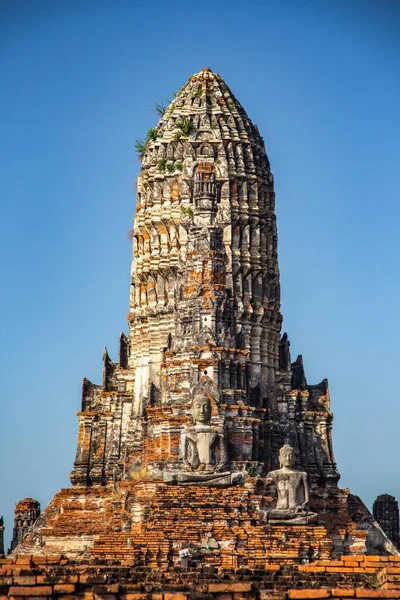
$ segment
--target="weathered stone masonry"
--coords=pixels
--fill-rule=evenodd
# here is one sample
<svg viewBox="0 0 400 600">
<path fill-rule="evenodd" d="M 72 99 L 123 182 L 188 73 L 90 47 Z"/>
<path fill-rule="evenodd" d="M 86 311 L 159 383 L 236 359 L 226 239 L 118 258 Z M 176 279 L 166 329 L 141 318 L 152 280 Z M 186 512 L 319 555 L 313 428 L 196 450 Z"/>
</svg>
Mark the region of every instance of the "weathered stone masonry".
<svg viewBox="0 0 400 600">
<path fill-rule="evenodd" d="M 291 364 L 279 365 L 279 348 L 281 324 L 279 275 L 273 178 L 262 138 L 242 107 L 218 75 L 205 70 L 191 78 L 167 109 L 157 128 L 157 137 L 147 143 L 138 180 L 137 210 L 134 222 L 134 258 L 132 269 L 129 336 L 121 335 L 119 363 L 113 363 L 105 350 L 102 386 L 96 386 L 84 379 L 77 458 L 72 476 L 73 485 L 104 484 L 125 476 L 134 459 L 149 461 L 141 452 L 148 433 L 164 440 L 164 451 L 157 457 L 160 468 L 174 457 L 174 437 L 179 436 L 179 413 L 183 416 L 193 387 L 205 373 L 215 384 L 228 421 L 231 460 L 276 466 L 279 447 L 288 439 L 296 449 L 298 463 L 308 468 L 312 484 L 336 484 L 339 477 L 334 459 L 330 434 L 332 418 L 326 381 L 319 386 L 292 385 Z M 175 406 L 175 422 L 163 419 L 162 431 L 153 423 L 148 408 Z M 171 450 L 165 453 L 166 442 Z"/>
</svg>

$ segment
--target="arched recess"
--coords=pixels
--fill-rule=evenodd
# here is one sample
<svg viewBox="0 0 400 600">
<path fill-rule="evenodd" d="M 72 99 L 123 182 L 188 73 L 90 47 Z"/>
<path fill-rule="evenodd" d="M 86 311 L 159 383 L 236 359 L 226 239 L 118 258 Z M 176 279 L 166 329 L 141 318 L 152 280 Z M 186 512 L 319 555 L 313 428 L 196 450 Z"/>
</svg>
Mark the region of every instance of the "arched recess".
<svg viewBox="0 0 400 600">
<path fill-rule="evenodd" d="M 152 310 L 156 308 L 157 304 L 157 299 L 156 282 L 153 276 L 151 275 L 150 274 L 147 280 L 147 300 L 149 309 Z"/>
<path fill-rule="evenodd" d="M 158 223 L 157 228 L 159 236 L 160 252 L 160 256 L 165 258 L 168 257 L 170 250 L 170 244 L 169 233 L 167 228 L 164 223 Z"/>
<path fill-rule="evenodd" d="M 156 290 L 157 298 L 157 303 L 159 307 L 163 307 L 167 304 L 166 291 L 166 283 L 165 279 L 161 273 L 157 273 L 157 286 Z"/>
<path fill-rule="evenodd" d="M 171 188 L 170 183 L 167 179 L 163 184 L 162 195 L 162 201 L 163 209 L 167 209 L 170 206 L 171 202 Z"/>
</svg>

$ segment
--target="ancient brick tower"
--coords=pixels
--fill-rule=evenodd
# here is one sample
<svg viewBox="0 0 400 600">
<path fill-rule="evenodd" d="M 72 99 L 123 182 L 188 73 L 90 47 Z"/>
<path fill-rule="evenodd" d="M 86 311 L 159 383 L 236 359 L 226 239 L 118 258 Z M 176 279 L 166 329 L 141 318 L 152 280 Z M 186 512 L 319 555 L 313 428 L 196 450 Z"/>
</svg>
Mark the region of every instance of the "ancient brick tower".
<svg viewBox="0 0 400 600">
<path fill-rule="evenodd" d="M 194 386 L 206 376 L 215 389 L 215 397 L 227 421 L 229 454 L 232 461 L 257 472 L 277 465 L 279 447 L 289 440 L 296 449 L 297 462 L 308 470 L 312 484 L 336 484 L 338 477 L 331 444 L 331 416 L 326 381 L 319 386 L 307 386 L 302 368 L 297 361 L 292 374 L 288 342 L 281 342 L 280 292 L 273 178 L 262 138 L 242 107 L 220 77 L 206 69 L 191 78 L 167 109 L 143 150 L 134 227 L 134 257 L 132 268 L 129 336 L 121 335 L 119 363 L 112 362 L 105 350 L 102 386 L 96 386 L 84 379 L 78 450 L 72 477 L 73 485 L 96 485 L 127 477 L 132 465 L 145 465 L 153 470 L 168 468 L 177 457 L 180 419 L 185 416 Z"/>
<path fill-rule="evenodd" d="M 399 553 L 359 499 L 337 486 L 339 477 L 332 449 L 330 399 L 327 381 L 308 386 L 301 355 L 292 364 L 287 334 L 281 335 L 280 293 L 273 180 L 262 137 L 219 75 L 203 68 L 178 93 L 141 149 L 142 168 L 138 178 L 128 335 L 120 334 L 119 362 L 113 362 L 105 349 L 102 384 L 97 386 L 84 378 L 77 453 L 71 477 L 72 487 L 58 492 L 15 552 L 44 555 L 60 552 L 76 561 L 99 562 L 166 573 L 180 565 L 179 550 L 190 548 L 192 565 L 213 567 L 220 571 L 240 568 L 277 570 L 280 566 L 329 560 L 345 555 Z M 275 479 L 281 463 L 283 471 L 311 492 L 285 510 L 278 507 L 271 478 L 265 477 L 273 469 Z"/>
<path fill-rule="evenodd" d="M 31 498 L 25 498 L 17 503 L 15 509 L 15 513 L 13 533 L 11 544 L 11 551 L 17 547 L 25 537 L 28 531 L 40 515 L 40 503 Z"/>
<path fill-rule="evenodd" d="M 382 494 L 375 499 L 373 506 L 373 515 L 374 517 L 393 544 L 398 548 L 400 544 L 399 533 L 399 509 L 397 500 L 392 496 L 388 494 Z"/>
</svg>

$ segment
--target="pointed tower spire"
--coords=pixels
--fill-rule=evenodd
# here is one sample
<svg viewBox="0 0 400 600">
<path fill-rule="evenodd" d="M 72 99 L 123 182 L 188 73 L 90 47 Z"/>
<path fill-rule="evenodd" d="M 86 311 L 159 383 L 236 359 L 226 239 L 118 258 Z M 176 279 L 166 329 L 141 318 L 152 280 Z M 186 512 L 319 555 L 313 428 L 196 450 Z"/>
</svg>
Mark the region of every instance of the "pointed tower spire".
<svg viewBox="0 0 400 600">
<path fill-rule="evenodd" d="M 130 365 L 142 383 L 134 399 L 135 414 L 139 417 L 149 402 L 151 389 L 158 388 L 161 403 L 189 400 L 191 389 L 205 370 L 229 401 L 238 400 L 244 392 L 252 406 L 273 405 L 281 323 L 276 221 L 274 211 L 273 179 L 262 139 L 243 108 L 220 76 L 206 68 L 191 77 L 168 107 L 147 142 L 142 158 L 142 169 L 138 179 L 137 213 L 134 224 L 134 259 L 132 267 L 131 313 L 129 321 L 131 345 L 140 351 L 131 355 Z M 196 339 L 206 341 L 221 349 L 208 358 L 194 362 Z M 172 334 L 176 339 L 174 355 L 166 359 L 163 352 Z M 172 363 L 175 376 L 170 378 Z"/>
</svg>

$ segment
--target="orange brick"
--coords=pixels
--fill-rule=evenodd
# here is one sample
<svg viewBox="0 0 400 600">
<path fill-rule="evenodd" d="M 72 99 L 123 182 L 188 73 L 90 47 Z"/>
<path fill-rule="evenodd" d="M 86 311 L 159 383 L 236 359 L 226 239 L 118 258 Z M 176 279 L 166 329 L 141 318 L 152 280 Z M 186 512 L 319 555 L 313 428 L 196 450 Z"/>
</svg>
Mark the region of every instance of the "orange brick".
<svg viewBox="0 0 400 600">
<path fill-rule="evenodd" d="M 400 575 L 400 567 L 387 567 L 384 569 L 384 573 L 398 575 Z"/>
<path fill-rule="evenodd" d="M 14 578 L 14 585 L 28 585 L 26 586 L 34 585 L 37 583 L 36 578 L 35 576 L 17 576 L 15 577 Z"/>
<path fill-rule="evenodd" d="M 176 593 L 166 593 L 168 594 L 164 594 L 164 600 L 187 600 L 187 596 L 186 594 Z"/>
<path fill-rule="evenodd" d="M 73 584 L 55 584 L 54 587 L 54 592 L 59 593 L 69 594 L 74 592 L 75 590 L 75 585 Z"/>
<path fill-rule="evenodd" d="M 329 598 L 331 593 L 327 590 L 307 589 L 303 589 L 301 590 L 288 590 L 288 598 L 291 600 L 300 599 L 304 600 L 319 599 Z"/>
<path fill-rule="evenodd" d="M 46 555 L 46 560 L 47 564 L 58 564 L 60 561 L 62 557 L 62 555 L 60 554 L 48 554 L 50 555 Z"/>
<path fill-rule="evenodd" d="M 250 592 L 252 588 L 252 584 L 245 582 L 231 582 L 233 583 L 228 583 L 208 584 L 208 591 L 211 593 L 219 592 L 221 593 L 228 592 L 226 593 L 233 592 Z"/>
<path fill-rule="evenodd" d="M 326 567 L 326 572 L 331 573 L 352 573 L 354 572 L 354 568 L 350 567 Z"/>
<path fill-rule="evenodd" d="M 52 594 L 52 586 L 11 586 L 9 590 L 9 596 L 47 596 Z"/>
<path fill-rule="evenodd" d="M 353 588 L 346 589 L 344 588 L 333 588 L 331 591 L 333 597 L 344 598 L 354 598 L 355 596 L 355 589 Z"/>
<path fill-rule="evenodd" d="M 350 556 L 352 560 L 360 562 L 360 561 L 364 561 L 365 557 L 365 555 L 364 554 L 361 554 L 357 555 L 349 555 L 343 556 L 342 557 L 343 560 L 345 560 L 345 558 L 350 558 Z"/>
<path fill-rule="evenodd" d="M 16 564 L 22 565 L 21 564 L 29 565 L 31 564 L 32 556 L 30 555 L 18 555 L 17 557 Z"/>
<path fill-rule="evenodd" d="M 397 582 L 391 583 L 393 582 L 385 582 L 382 586 L 381 590 L 382 589 L 387 590 L 400 590 L 400 584 Z"/>
<path fill-rule="evenodd" d="M 356 589 L 356 598 L 360 598 L 364 599 L 375 598 L 380 599 L 395 600 L 400 598 L 400 591 L 390 590 L 378 590 Z"/>
<path fill-rule="evenodd" d="M 380 568 L 378 567 L 366 566 L 365 571 L 367 573 L 376 573 L 380 571 Z M 374 564 L 376 564 L 375 562 Z"/>
<path fill-rule="evenodd" d="M 42 556 L 38 555 L 40 556 L 33 556 L 32 559 L 32 563 L 36 565 L 42 565 L 47 563 L 47 556 Z"/>
<path fill-rule="evenodd" d="M 148 594 L 146 593 L 127 593 L 125 594 L 121 594 L 120 596 L 120 600 L 148 600 Z"/>
</svg>

